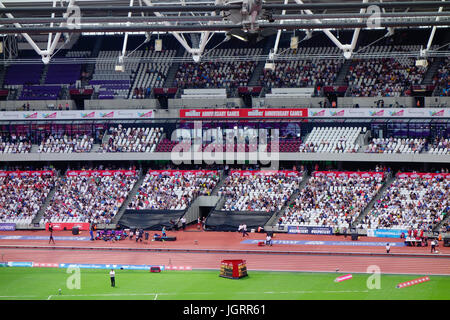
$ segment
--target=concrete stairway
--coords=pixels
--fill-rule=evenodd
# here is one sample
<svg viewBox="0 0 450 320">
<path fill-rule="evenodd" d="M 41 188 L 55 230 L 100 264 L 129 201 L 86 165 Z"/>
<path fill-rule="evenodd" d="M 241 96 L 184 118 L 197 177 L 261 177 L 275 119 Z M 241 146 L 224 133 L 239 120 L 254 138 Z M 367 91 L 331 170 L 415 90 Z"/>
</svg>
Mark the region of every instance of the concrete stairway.
<svg viewBox="0 0 450 320">
<path fill-rule="evenodd" d="M 448 212 L 447 213 L 443 220 L 437 225 L 433 228 L 433 231 L 436 232 L 440 232 L 440 231 L 445 224 L 450 224 L 450 216 Z"/>
<path fill-rule="evenodd" d="M 424 85 L 428 85 L 432 84 L 432 82 L 433 78 L 437 71 L 441 62 L 444 61 L 444 58 L 440 57 L 438 58 L 436 58 L 428 68 L 424 76 L 421 84 Z"/>
<path fill-rule="evenodd" d="M 40 80 L 40 85 L 44 85 L 45 84 L 48 71 L 49 66 L 50 65 L 46 64 L 43 69 Z"/>
<path fill-rule="evenodd" d="M 165 82 L 164 83 L 163 87 L 168 88 L 173 87 L 173 85 L 180 63 L 176 62 L 174 62 L 170 67 L 167 73 Z M 182 58 L 184 55 L 185 51 L 184 47 L 180 45 L 175 56 L 177 58 Z"/>
<path fill-rule="evenodd" d="M 40 208 L 38 212 L 32 221 L 32 224 L 39 223 L 43 217 L 45 212 L 51 201 L 56 191 L 57 187 L 55 184 L 50 190 L 44 202 Z M 58 173 L 57 178 L 59 178 L 59 174 Z"/>
<path fill-rule="evenodd" d="M 386 178 L 384 185 L 383 185 L 375 196 L 369 203 L 367 206 L 355 220 L 352 225 L 358 227 L 359 224 L 363 222 L 366 216 L 370 213 L 374 206 L 374 204 L 384 196 L 386 191 L 391 185 L 395 179 L 390 173 Z"/>
<path fill-rule="evenodd" d="M 141 171 L 139 171 L 139 177 L 133 187 L 128 194 L 126 198 L 122 204 L 114 218 L 112 220 L 112 225 L 116 225 L 124 213 L 132 199 L 136 195 L 139 188 L 142 184 L 144 180 L 146 175 Z"/>
<path fill-rule="evenodd" d="M 220 176 L 219 181 L 216 185 L 214 189 L 212 190 L 211 195 L 213 196 L 217 196 L 220 189 L 223 185 L 225 181 L 228 176 L 224 172 L 220 172 L 219 174 Z"/>
<path fill-rule="evenodd" d="M 276 225 L 279 218 L 283 216 L 287 209 L 297 198 L 297 197 L 302 189 L 306 186 L 311 176 L 304 172 L 302 181 L 301 182 L 297 190 L 291 195 L 289 200 L 286 203 L 281 210 L 272 216 L 268 221 L 264 227 L 264 230 L 269 231 L 274 231 Z"/>
<path fill-rule="evenodd" d="M 338 86 L 342 86 L 346 85 L 346 81 L 345 80 L 350 68 L 351 64 L 352 64 L 351 60 L 345 60 L 345 61 L 338 74 L 336 78 L 335 85 Z"/>
</svg>

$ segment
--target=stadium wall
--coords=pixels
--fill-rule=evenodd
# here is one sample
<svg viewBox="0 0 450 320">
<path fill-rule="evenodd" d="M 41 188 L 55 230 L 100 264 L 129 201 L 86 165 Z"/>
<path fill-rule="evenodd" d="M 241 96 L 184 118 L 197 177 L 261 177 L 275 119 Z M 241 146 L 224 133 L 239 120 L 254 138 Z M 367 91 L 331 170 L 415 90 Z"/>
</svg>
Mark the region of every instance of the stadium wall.
<svg viewBox="0 0 450 320">
<path fill-rule="evenodd" d="M 187 108 L 217 108 L 244 107 L 244 101 L 240 98 L 217 99 L 211 98 L 205 98 L 203 99 L 168 99 L 168 105 L 169 111 L 166 109 L 162 110 L 161 115 L 155 117 L 172 118 L 179 118 L 178 109 Z M 160 105 L 158 99 L 95 99 L 91 100 L 84 100 L 84 110 L 125 109 L 160 109 Z M 415 101 L 414 97 L 339 97 L 337 106 L 340 108 L 352 108 L 357 104 L 362 108 L 376 108 L 379 101 L 384 100 L 384 108 L 395 107 L 397 103 L 404 108 L 411 108 L 415 107 Z M 252 98 L 252 106 L 258 108 L 264 107 L 289 108 L 295 107 L 308 108 L 320 108 L 325 105 L 326 97 L 314 97 L 310 98 L 294 97 L 290 98 L 284 97 L 277 98 L 271 97 L 265 97 L 255 98 Z M 27 100 L 9 101 L 0 101 L 0 110 L 5 111 L 11 111 L 22 110 L 23 103 L 30 103 L 30 110 L 56 110 L 60 103 L 65 108 L 66 103 L 69 103 L 71 110 L 76 109 L 75 101 L 71 100 Z M 450 97 L 442 96 L 434 96 L 432 97 L 425 97 L 425 107 L 430 108 L 450 107 Z"/>
<path fill-rule="evenodd" d="M 320 153 L 320 158 L 317 153 L 292 153 L 280 153 L 277 161 L 336 161 L 377 162 L 391 162 L 434 163 L 450 163 L 450 155 L 416 154 L 389 154 L 357 153 Z M 124 152 L 122 153 L 70 153 L 70 161 L 137 161 L 141 160 L 148 161 L 155 161 L 162 160 L 171 161 L 173 156 L 170 152 L 139 153 L 135 152 L 129 153 Z M 58 161 L 67 162 L 67 154 L 61 153 L 29 153 L 27 154 L 0 154 L 0 161 L 19 162 L 42 161 Z M 234 159 L 248 159 L 250 155 L 243 153 L 235 153 Z M 184 158 L 185 164 L 193 163 L 194 157 Z M 222 161 L 229 160 L 229 155 L 223 154 Z"/>
</svg>

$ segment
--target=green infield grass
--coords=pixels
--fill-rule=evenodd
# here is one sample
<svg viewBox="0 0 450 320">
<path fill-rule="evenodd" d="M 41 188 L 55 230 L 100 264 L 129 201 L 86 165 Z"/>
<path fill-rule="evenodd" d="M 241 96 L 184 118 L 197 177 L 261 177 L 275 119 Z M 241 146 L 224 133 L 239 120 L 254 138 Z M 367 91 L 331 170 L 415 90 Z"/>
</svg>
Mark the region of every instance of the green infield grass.
<svg viewBox="0 0 450 320">
<path fill-rule="evenodd" d="M 343 300 L 347 299 L 362 300 L 450 300 L 450 276 L 430 276 L 430 281 L 404 288 L 396 288 L 397 284 L 418 278 L 424 275 L 381 275 L 379 279 L 380 288 L 368 289 L 367 282 L 375 287 L 377 283 L 370 274 L 354 274 L 352 279 L 335 283 L 334 278 L 344 274 L 334 273 L 275 272 L 261 271 L 249 271 L 249 276 L 241 279 L 228 279 L 219 277 L 219 271 L 202 270 L 184 271 L 164 271 L 160 273 L 152 273 L 148 271 L 116 270 L 116 287 L 110 287 L 109 270 L 80 269 L 78 278 L 76 273 L 67 273 L 68 269 L 52 268 L 33 268 L 8 267 L 0 269 L 0 300 L 159 300 L 325 300 Z"/>
</svg>

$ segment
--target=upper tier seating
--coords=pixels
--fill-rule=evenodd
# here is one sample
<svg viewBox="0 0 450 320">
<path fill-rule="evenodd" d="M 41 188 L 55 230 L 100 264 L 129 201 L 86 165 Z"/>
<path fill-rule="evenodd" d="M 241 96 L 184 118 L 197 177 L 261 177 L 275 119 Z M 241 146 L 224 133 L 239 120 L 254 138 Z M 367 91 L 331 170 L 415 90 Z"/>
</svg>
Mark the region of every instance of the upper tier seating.
<svg viewBox="0 0 450 320">
<path fill-rule="evenodd" d="M 125 128 L 120 125 L 117 127 L 110 127 L 108 141 L 102 144 L 98 150 L 98 152 L 154 152 L 163 134 L 163 128 L 145 127 L 140 128 L 138 127 L 131 127 Z"/>
<path fill-rule="evenodd" d="M 365 132 L 366 128 L 356 127 L 314 127 L 313 129 L 306 139 L 305 143 L 301 144 L 298 150 L 305 153 L 313 152 L 348 153 L 358 152 L 360 146 L 356 143 L 360 133 Z"/>
</svg>

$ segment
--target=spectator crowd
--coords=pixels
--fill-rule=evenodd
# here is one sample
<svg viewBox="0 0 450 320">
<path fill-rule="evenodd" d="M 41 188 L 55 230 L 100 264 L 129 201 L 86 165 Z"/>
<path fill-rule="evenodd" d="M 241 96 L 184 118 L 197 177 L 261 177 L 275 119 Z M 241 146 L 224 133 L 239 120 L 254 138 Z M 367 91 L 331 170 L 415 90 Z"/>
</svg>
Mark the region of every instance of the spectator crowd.
<svg viewBox="0 0 450 320">
<path fill-rule="evenodd" d="M 296 176 L 285 176 L 284 174 L 264 175 L 257 174 L 248 176 L 228 176 L 218 194 L 225 197 L 225 203 L 222 209 L 224 211 L 255 211 L 272 212 L 280 210 L 287 202 L 292 194 L 297 190 L 302 179 L 302 175 Z"/>
<path fill-rule="evenodd" d="M 350 68 L 346 78 L 348 85 L 351 86 L 351 96 L 358 97 L 375 97 L 379 96 L 396 97 L 408 95 L 410 85 L 416 85 L 421 84 L 422 80 L 427 68 L 415 65 L 415 59 L 411 58 L 402 59 L 390 58 L 380 59 L 355 60 Z"/>
<path fill-rule="evenodd" d="M 149 173 L 146 176 L 143 183 L 139 188 L 137 193 L 133 198 L 129 205 L 128 209 L 141 210 L 183 210 L 187 208 L 196 197 L 203 195 L 210 195 L 219 180 L 219 175 L 197 174 L 188 174 L 173 176 L 161 174 L 155 175 Z"/>
<path fill-rule="evenodd" d="M 310 178 L 307 185 L 303 188 L 293 202 L 287 209 L 279 222 L 280 225 L 291 226 L 322 226 L 344 228 L 349 228 L 353 222 L 366 207 L 376 194 L 382 185 L 382 178 L 378 177 L 351 177 L 347 178 L 319 176 Z"/>
<path fill-rule="evenodd" d="M 404 139 L 391 137 L 389 138 L 377 138 L 373 139 L 365 149 L 365 153 L 421 153 L 426 143 L 426 139 L 417 139 L 408 138 Z"/>
<path fill-rule="evenodd" d="M 137 175 L 127 176 L 123 174 L 116 174 L 109 176 L 66 176 L 57 181 L 57 188 L 44 215 L 45 222 L 87 222 L 92 221 L 96 224 L 109 224 L 117 213 L 122 204 L 137 181 Z"/>
<path fill-rule="evenodd" d="M 431 231 L 433 227 L 437 225 L 448 212 L 450 207 L 450 180 L 435 177 L 431 179 L 419 178 L 398 178 L 391 184 L 382 198 L 376 202 L 373 209 L 364 219 L 363 224 L 363 228 L 373 228 L 416 229 L 420 230 Z"/>
<path fill-rule="evenodd" d="M 32 145 L 27 136 L 23 135 L 17 135 L 13 133 L 14 134 L 8 135 L 0 135 L 0 153 L 29 153 Z"/>
<path fill-rule="evenodd" d="M 124 128 L 121 124 L 117 127 L 110 127 L 108 141 L 101 144 L 101 145 L 97 152 L 103 153 L 108 152 L 153 152 L 161 139 L 163 128 L 137 127 L 132 127 Z"/>
<path fill-rule="evenodd" d="M 84 135 L 78 134 L 72 136 L 65 134 L 52 134 L 43 139 L 38 148 L 37 153 L 75 153 L 90 152 L 93 146 L 94 142 L 94 138 L 89 136 L 85 134 Z"/>
<path fill-rule="evenodd" d="M 37 214 L 55 183 L 55 176 L 48 175 L 40 176 L 8 176 L 0 177 L 0 222 L 22 222 L 31 223 L 32 220 Z"/>
</svg>

